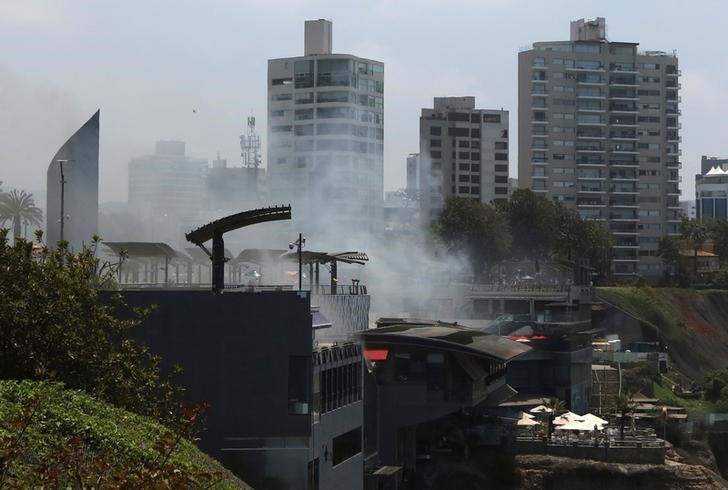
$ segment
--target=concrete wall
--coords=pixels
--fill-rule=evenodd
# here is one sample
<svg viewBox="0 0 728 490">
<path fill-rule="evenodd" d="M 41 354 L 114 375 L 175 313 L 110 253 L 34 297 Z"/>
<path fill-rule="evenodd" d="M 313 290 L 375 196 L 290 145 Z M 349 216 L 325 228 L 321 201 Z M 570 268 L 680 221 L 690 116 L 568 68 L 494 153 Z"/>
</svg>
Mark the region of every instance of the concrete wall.
<svg viewBox="0 0 728 490">
<path fill-rule="evenodd" d="M 616 463 L 663 464 L 665 453 L 664 447 L 642 447 L 638 445 L 631 447 L 608 447 L 602 446 L 598 447 L 581 445 L 563 446 L 549 445 L 545 442 L 517 441 L 515 445 L 517 454 L 543 454 L 580 459 L 588 459 Z"/>
</svg>

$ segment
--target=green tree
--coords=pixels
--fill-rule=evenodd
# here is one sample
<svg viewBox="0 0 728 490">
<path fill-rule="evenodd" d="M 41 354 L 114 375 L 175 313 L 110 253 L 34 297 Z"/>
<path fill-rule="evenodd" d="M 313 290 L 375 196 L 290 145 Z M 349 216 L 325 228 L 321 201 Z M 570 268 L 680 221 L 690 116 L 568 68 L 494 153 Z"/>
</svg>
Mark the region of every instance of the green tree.
<svg viewBox="0 0 728 490">
<path fill-rule="evenodd" d="M 698 252 L 704 243 L 709 237 L 707 224 L 699 220 L 686 218 L 684 216 L 681 226 L 681 234 L 683 238 L 690 242 L 693 253 L 693 277 L 697 277 L 697 266 Z"/>
<path fill-rule="evenodd" d="M 566 407 L 565 402 L 557 398 L 553 397 L 548 400 L 544 405 L 547 408 L 552 410 L 548 414 L 548 437 L 550 438 L 553 431 L 553 422 L 554 418 L 566 412 Z"/>
<path fill-rule="evenodd" d="M 25 223 L 26 225 L 41 226 L 43 218 L 43 213 L 36 205 L 32 194 L 22 191 L 13 190 L 8 193 L 0 193 L 0 222 L 4 224 L 7 221 L 11 221 L 13 225 L 13 235 L 15 239 L 21 238 L 21 223 Z"/>
<path fill-rule="evenodd" d="M 527 189 L 519 189 L 514 192 L 509 200 L 496 204 L 497 208 L 509 221 L 511 230 L 513 243 L 512 250 L 514 257 L 520 258 L 544 259 L 549 258 L 558 228 L 557 223 L 557 211 L 556 204 L 546 198 Z"/>
<path fill-rule="evenodd" d="M 479 279 L 486 266 L 504 258 L 508 256 L 511 244 L 511 234 L 506 219 L 492 207 L 474 200 L 460 197 L 452 197 L 447 200 L 444 208 L 434 227 L 435 233 L 448 247 L 452 251 L 465 253 L 470 261 L 475 279 Z"/>
<path fill-rule="evenodd" d="M 728 220 L 724 219 L 714 219 L 705 221 L 710 237 L 714 241 L 715 252 L 719 257 L 722 265 L 728 264 Z"/>
<path fill-rule="evenodd" d="M 627 390 L 620 393 L 616 399 L 616 408 L 620 415 L 620 440 L 624 440 L 624 428 L 626 416 L 632 413 L 636 404 L 633 400 L 634 392 Z"/>
<path fill-rule="evenodd" d="M 661 258 L 665 266 L 665 271 L 666 281 L 669 282 L 671 276 L 677 274 L 680 269 L 680 260 L 681 258 L 679 244 L 678 240 L 675 237 L 663 236 L 658 243 L 657 255 Z"/>
<path fill-rule="evenodd" d="M 114 266 L 97 260 L 94 253 L 99 241 L 96 237 L 93 246 L 75 254 L 69 251 L 65 242 L 60 242 L 56 251 L 46 248 L 34 252 L 31 243 L 21 239 L 10 245 L 7 238 L 7 230 L 0 230 L 0 379 L 59 380 L 70 388 L 81 389 L 103 400 L 138 413 L 163 419 L 173 413 L 180 390 L 160 372 L 159 359 L 142 346 L 128 338 L 128 331 L 139 323 L 150 310 L 136 310 L 130 318 L 120 318 L 116 313 L 126 308 L 120 294 L 109 291 L 102 302 L 101 288 L 114 282 Z M 38 241 L 43 235 L 37 232 Z"/>
</svg>

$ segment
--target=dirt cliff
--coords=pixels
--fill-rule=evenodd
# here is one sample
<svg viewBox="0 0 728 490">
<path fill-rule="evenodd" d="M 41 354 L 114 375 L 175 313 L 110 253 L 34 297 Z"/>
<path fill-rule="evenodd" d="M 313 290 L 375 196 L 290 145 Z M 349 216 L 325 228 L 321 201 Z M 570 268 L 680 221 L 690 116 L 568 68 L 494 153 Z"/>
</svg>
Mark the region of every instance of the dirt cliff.
<svg viewBox="0 0 728 490">
<path fill-rule="evenodd" d="M 717 474 L 704 466 L 686 464 L 670 460 L 663 465 L 620 464 L 537 455 L 518 455 L 516 459 L 520 480 L 520 488 L 527 490 L 545 489 L 550 490 L 572 490 L 588 488 L 597 488 L 601 490 L 627 490 L 636 488 L 650 490 L 728 490 L 728 483 Z"/>
</svg>

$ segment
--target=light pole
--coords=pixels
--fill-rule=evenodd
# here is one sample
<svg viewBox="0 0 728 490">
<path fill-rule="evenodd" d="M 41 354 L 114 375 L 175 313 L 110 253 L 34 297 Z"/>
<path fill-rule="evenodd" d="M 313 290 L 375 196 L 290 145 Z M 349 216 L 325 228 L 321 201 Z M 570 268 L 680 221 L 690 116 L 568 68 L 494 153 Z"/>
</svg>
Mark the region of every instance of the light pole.
<svg viewBox="0 0 728 490">
<path fill-rule="evenodd" d="M 63 164 L 68 162 L 68 160 L 57 160 L 59 164 L 60 169 L 61 181 L 61 188 L 60 217 L 60 241 L 64 241 L 64 233 L 65 211 L 64 207 L 65 203 L 65 185 L 67 182 L 64 177 Z"/>
<path fill-rule="evenodd" d="M 302 248 L 305 244 L 305 236 L 304 238 L 300 232 L 298 239 L 294 242 L 289 243 L 289 249 L 293 249 L 294 245 L 297 247 L 298 261 L 298 289 L 302 291 Z"/>
</svg>

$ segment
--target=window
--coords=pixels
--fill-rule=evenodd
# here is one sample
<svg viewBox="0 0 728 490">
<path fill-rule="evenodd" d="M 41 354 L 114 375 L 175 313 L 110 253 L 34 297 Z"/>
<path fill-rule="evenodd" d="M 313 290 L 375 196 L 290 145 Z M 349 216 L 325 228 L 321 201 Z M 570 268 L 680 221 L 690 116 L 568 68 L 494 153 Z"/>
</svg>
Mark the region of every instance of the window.
<svg viewBox="0 0 728 490">
<path fill-rule="evenodd" d="M 352 128 L 357 126 L 352 125 L 351 129 L 349 124 L 322 123 L 318 123 L 317 126 L 317 135 L 348 135 L 350 131 L 354 132 Z"/>
<path fill-rule="evenodd" d="M 280 126 L 272 126 L 270 131 L 276 133 L 281 132 L 288 132 L 292 131 L 292 126 L 290 125 L 284 125 Z"/>
<path fill-rule="evenodd" d="M 430 151 L 430 154 L 431 158 L 437 158 L 437 159 L 441 158 L 441 151 L 437 150 L 439 151 Z"/>
<path fill-rule="evenodd" d="M 506 176 L 495 176 L 495 183 L 499 183 L 506 184 L 508 183 L 508 177 Z"/>
<path fill-rule="evenodd" d="M 290 415 L 308 415 L 310 411 L 309 403 L 311 365 L 311 356 L 289 356 L 288 365 L 288 411 Z"/>
<path fill-rule="evenodd" d="M 471 138 L 478 139 L 480 139 L 481 135 L 481 133 L 480 128 L 474 128 L 470 130 L 471 135 L 470 133 Z"/>
<path fill-rule="evenodd" d="M 592 44 L 574 44 L 574 52 L 581 53 L 600 53 L 601 51 L 600 46 Z"/>
<path fill-rule="evenodd" d="M 295 88 L 308 88 L 313 87 L 313 72 L 314 74 L 313 59 L 308 61 L 298 61 L 294 63 L 294 82 Z"/>
<path fill-rule="evenodd" d="M 318 60 L 318 65 L 317 86 L 346 86 L 350 85 L 350 61 L 345 59 L 329 59 L 325 60 Z"/>
<path fill-rule="evenodd" d="M 467 113 L 455 112 L 450 112 L 447 116 L 447 120 L 449 121 L 464 122 L 469 122 L 470 120 L 470 114 L 466 112 Z"/>
<path fill-rule="evenodd" d="M 313 119 L 313 109 L 299 109 L 295 111 L 294 116 L 295 120 L 306 120 Z"/>
<path fill-rule="evenodd" d="M 317 150 L 324 151 L 328 150 L 331 151 L 349 151 L 348 141 L 339 139 L 332 140 L 318 139 L 317 142 Z M 355 145 L 359 142 L 351 142 Z"/>
<path fill-rule="evenodd" d="M 430 127 L 430 135 L 436 135 L 438 136 L 442 134 L 442 128 L 438 126 L 432 126 L 434 127 Z"/>
<path fill-rule="evenodd" d="M 495 142 L 495 149 L 498 150 L 507 150 L 508 148 L 508 143 L 506 142 Z"/>
<path fill-rule="evenodd" d="M 317 118 L 351 118 L 351 109 L 344 107 L 329 107 L 325 108 L 319 107 L 317 110 Z"/>
<path fill-rule="evenodd" d="M 495 160 L 498 161 L 507 161 L 508 159 L 508 155 L 506 154 L 500 153 L 496 153 L 495 156 Z"/>
<path fill-rule="evenodd" d="M 470 157 L 472 161 L 480 161 L 481 154 L 478 152 L 471 152 L 471 157 Z"/>
<path fill-rule="evenodd" d="M 469 160 L 470 158 L 470 152 L 466 152 L 460 151 L 458 154 L 458 158 L 460 159 L 464 159 Z"/>
<path fill-rule="evenodd" d="M 434 139 L 430 140 L 430 146 L 433 147 L 441 147 L 442 145 L 442 141 L 439 139 Z"/>
<path fill-rule="evenodd" d="M 314 128 L 313 124 L 306 124 L 304 125 L 296 125 L 295 128 L 294 134 L 298 136 L 312 136 L 314 133 L 313 128 L 314 130 Z"/>
<path fill-rule="evenodd" d="M 469 129 L 467 128 L 449 127 L 448 130 L 448 136 L 465 137 L 469 137 L 470 133 Z"/>
<path fill-rule="evenodd" d="M 496 164 L 494 167 L 495 172 L 508 172 L 508 166 L 506 165 L 500 164 Z"/>
<path fill-rule="evenodd" d="M 361 453 L 361 442 L 362 436 L 361 427 L 355 429 L 333 438 L 332 459 L 332 464 L 335 466 L 356 455 Z"/>
<path fill-rule="evenodd" d="M 459 140 L 457 145 L 459 149 L 460 148 L 470 148 L 470 144 L 469 140 Z"/>
<path fill-rule="evenodd" d="M 274 117 L 283 117 L 285 113 L 285 111 L 283 110 L 272 110 L 271 112 L 271 116 Z"/>
<path fill-rule="evenodd" d="M 288 93 L 284 93 L 286 94 L 274 94 L 271 98 L 275 101 L 284 101 L 291 100 L 292 98 L 292 94 Z"/>
<path fill-rule="evenodd" d="M 486 123 L 500 123 L 501 121 L 501 115 L 499 114 L 483 114 L 483 122 Z"/>
<path fill-rule="evenodd" d="M 320 103 L 341 102 L 346 103 L 350 102 L 349 96 L 349 92 L 343 91 L 332 91 L 328 92 L 317 92 L 317 102 Z"/>
<path fill-rule="evenodd" d="M 496 187 L 495 190 L 495 194 L 502 195 L 506 195 L 508 191 L 508 188 L 506 187 Z"/>
</svg>

